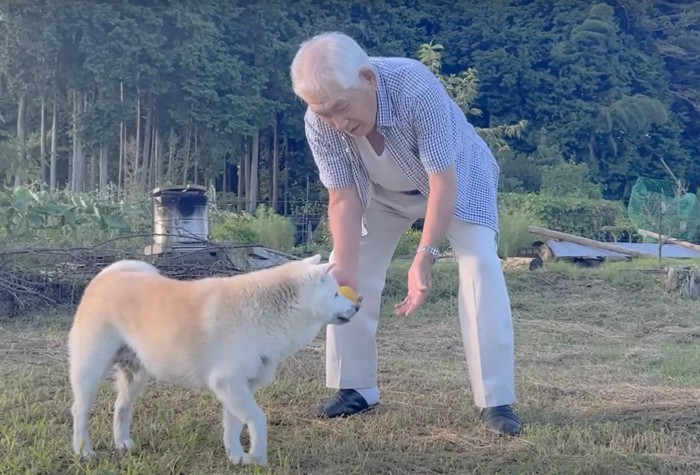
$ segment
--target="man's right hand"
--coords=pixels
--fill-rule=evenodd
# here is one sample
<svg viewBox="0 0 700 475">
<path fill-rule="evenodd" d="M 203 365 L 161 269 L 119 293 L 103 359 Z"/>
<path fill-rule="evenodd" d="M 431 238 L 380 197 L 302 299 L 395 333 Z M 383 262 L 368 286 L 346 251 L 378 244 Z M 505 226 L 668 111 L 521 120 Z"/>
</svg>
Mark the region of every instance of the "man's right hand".
<svg viewBox="0 0 700 475">
<path fill-rule="evenodd" d="M 332 271 L 334 277 L 338 283 L 339 286 L 345 286 L 349 287 L 357 292 L 357 279 L 356 272 L 350 270 L 339 266 L 335 266 Z"/>
<path fill-rule="evenodd" d="M 329 226 L 332 237 L 335 266 L 333 273 L 340 286 L 345 285 L 357 291 L 357 271 L 359 244 L 361 232 L 362 214 L 362 209 L 359 197 L 355 188 L 349 188 L 329 190 Z"/>
</svg>

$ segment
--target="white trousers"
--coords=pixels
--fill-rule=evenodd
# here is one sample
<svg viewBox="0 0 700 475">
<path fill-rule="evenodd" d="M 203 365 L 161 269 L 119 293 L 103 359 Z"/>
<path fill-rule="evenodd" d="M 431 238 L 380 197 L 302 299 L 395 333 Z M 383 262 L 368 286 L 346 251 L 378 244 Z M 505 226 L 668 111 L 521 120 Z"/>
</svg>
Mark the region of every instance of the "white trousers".
<svg viewBox="0 0 700 475">
<path fill-rule="evenodd" d="M 457 256 L 459 273 L 458 306 L 459 319 L 474 402 L 477 407 L 489 407 L 515 403 L 514 374 L 514 346 L 510 302 L 497 250 L 496 233 L 489 228 L 453 219 L 446 235 Z M 341 326 L 328 325 L 326 336 L 326 385 L 330 388 L 366 388 L 378 385 L 376 330 L 378 325 L 382 293 L 385 285 L 387 270 L 401 236 L 416 220 L 425 216 L 427 199 L 421 195 L 413 196 L 387 190 L 377 186 L 366 212 L 368 233 L 361 238 L 358 267 L 358 294 L 364 298 L 361 310 L 349 323 Z"/>
</svg>

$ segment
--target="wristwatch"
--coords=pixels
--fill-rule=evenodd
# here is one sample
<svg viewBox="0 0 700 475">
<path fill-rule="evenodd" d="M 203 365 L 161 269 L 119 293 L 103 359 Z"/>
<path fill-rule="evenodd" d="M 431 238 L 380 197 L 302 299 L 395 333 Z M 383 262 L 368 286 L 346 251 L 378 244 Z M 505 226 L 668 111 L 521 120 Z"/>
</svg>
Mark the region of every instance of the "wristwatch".
<svg viewBox="0 0 700 475">
<path fill-rule="evenodd" d="M 416 253 L 424 252 L 429 254 L 433 257 L 433 261 L 434 263 L 437 259 L 439 255 L 439 251 L 437 248 L 430 246 L 420 246 L 416 251 Z"/>
</svg>

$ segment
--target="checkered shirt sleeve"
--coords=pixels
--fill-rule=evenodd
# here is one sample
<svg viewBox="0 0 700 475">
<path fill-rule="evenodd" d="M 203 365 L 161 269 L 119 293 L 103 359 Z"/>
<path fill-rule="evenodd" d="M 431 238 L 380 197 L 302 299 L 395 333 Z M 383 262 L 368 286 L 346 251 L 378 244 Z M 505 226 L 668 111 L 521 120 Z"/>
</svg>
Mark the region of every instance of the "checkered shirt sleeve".
<svg viewBox="0 0 700 475">
<path fill-rule="evenodd" d="M 444 87 L 427 67 L 418 67 L 413 70 L 415 88 L 409 93 L 409 99 L 414 103 L 407 109 L 412 116 L 420 160 L 428 175 L 441 172 L 456 164 L 457 154 L 457 147 L 445 145 L 456 143 L 454 133 L 457 127 L 453 118 L 452 101 Z"/>
<path fill-rule="evenodd" d="M 305 117 L 305 130 L 307 141 L 318 168 L 320 182 L 328 189 L 351 187 L 355 183 L 352 174 L 352 167 L 346 144 L 330 125 L 319 119 L 308 108 Z"/>
</svg>

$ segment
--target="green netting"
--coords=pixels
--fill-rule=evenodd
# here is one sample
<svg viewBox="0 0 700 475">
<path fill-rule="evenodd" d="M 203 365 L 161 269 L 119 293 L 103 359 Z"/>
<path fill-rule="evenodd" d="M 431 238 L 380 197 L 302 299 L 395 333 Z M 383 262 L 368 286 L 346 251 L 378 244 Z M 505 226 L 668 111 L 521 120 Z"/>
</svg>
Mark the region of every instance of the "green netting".
<svg viewBox="0 0 700 475">
<path fill-rule="evenodd" d="M 639 177 L 632 189 L 628 209 L 628 218 L 636 228 L 653 232 L 664 236 L 668 236 L 678 239 L 691 241 L 695 239 L 700 223 L 700 203 L 695 194 L 678 191 L 676 182 L 643 177 Z"/>
</svg>

